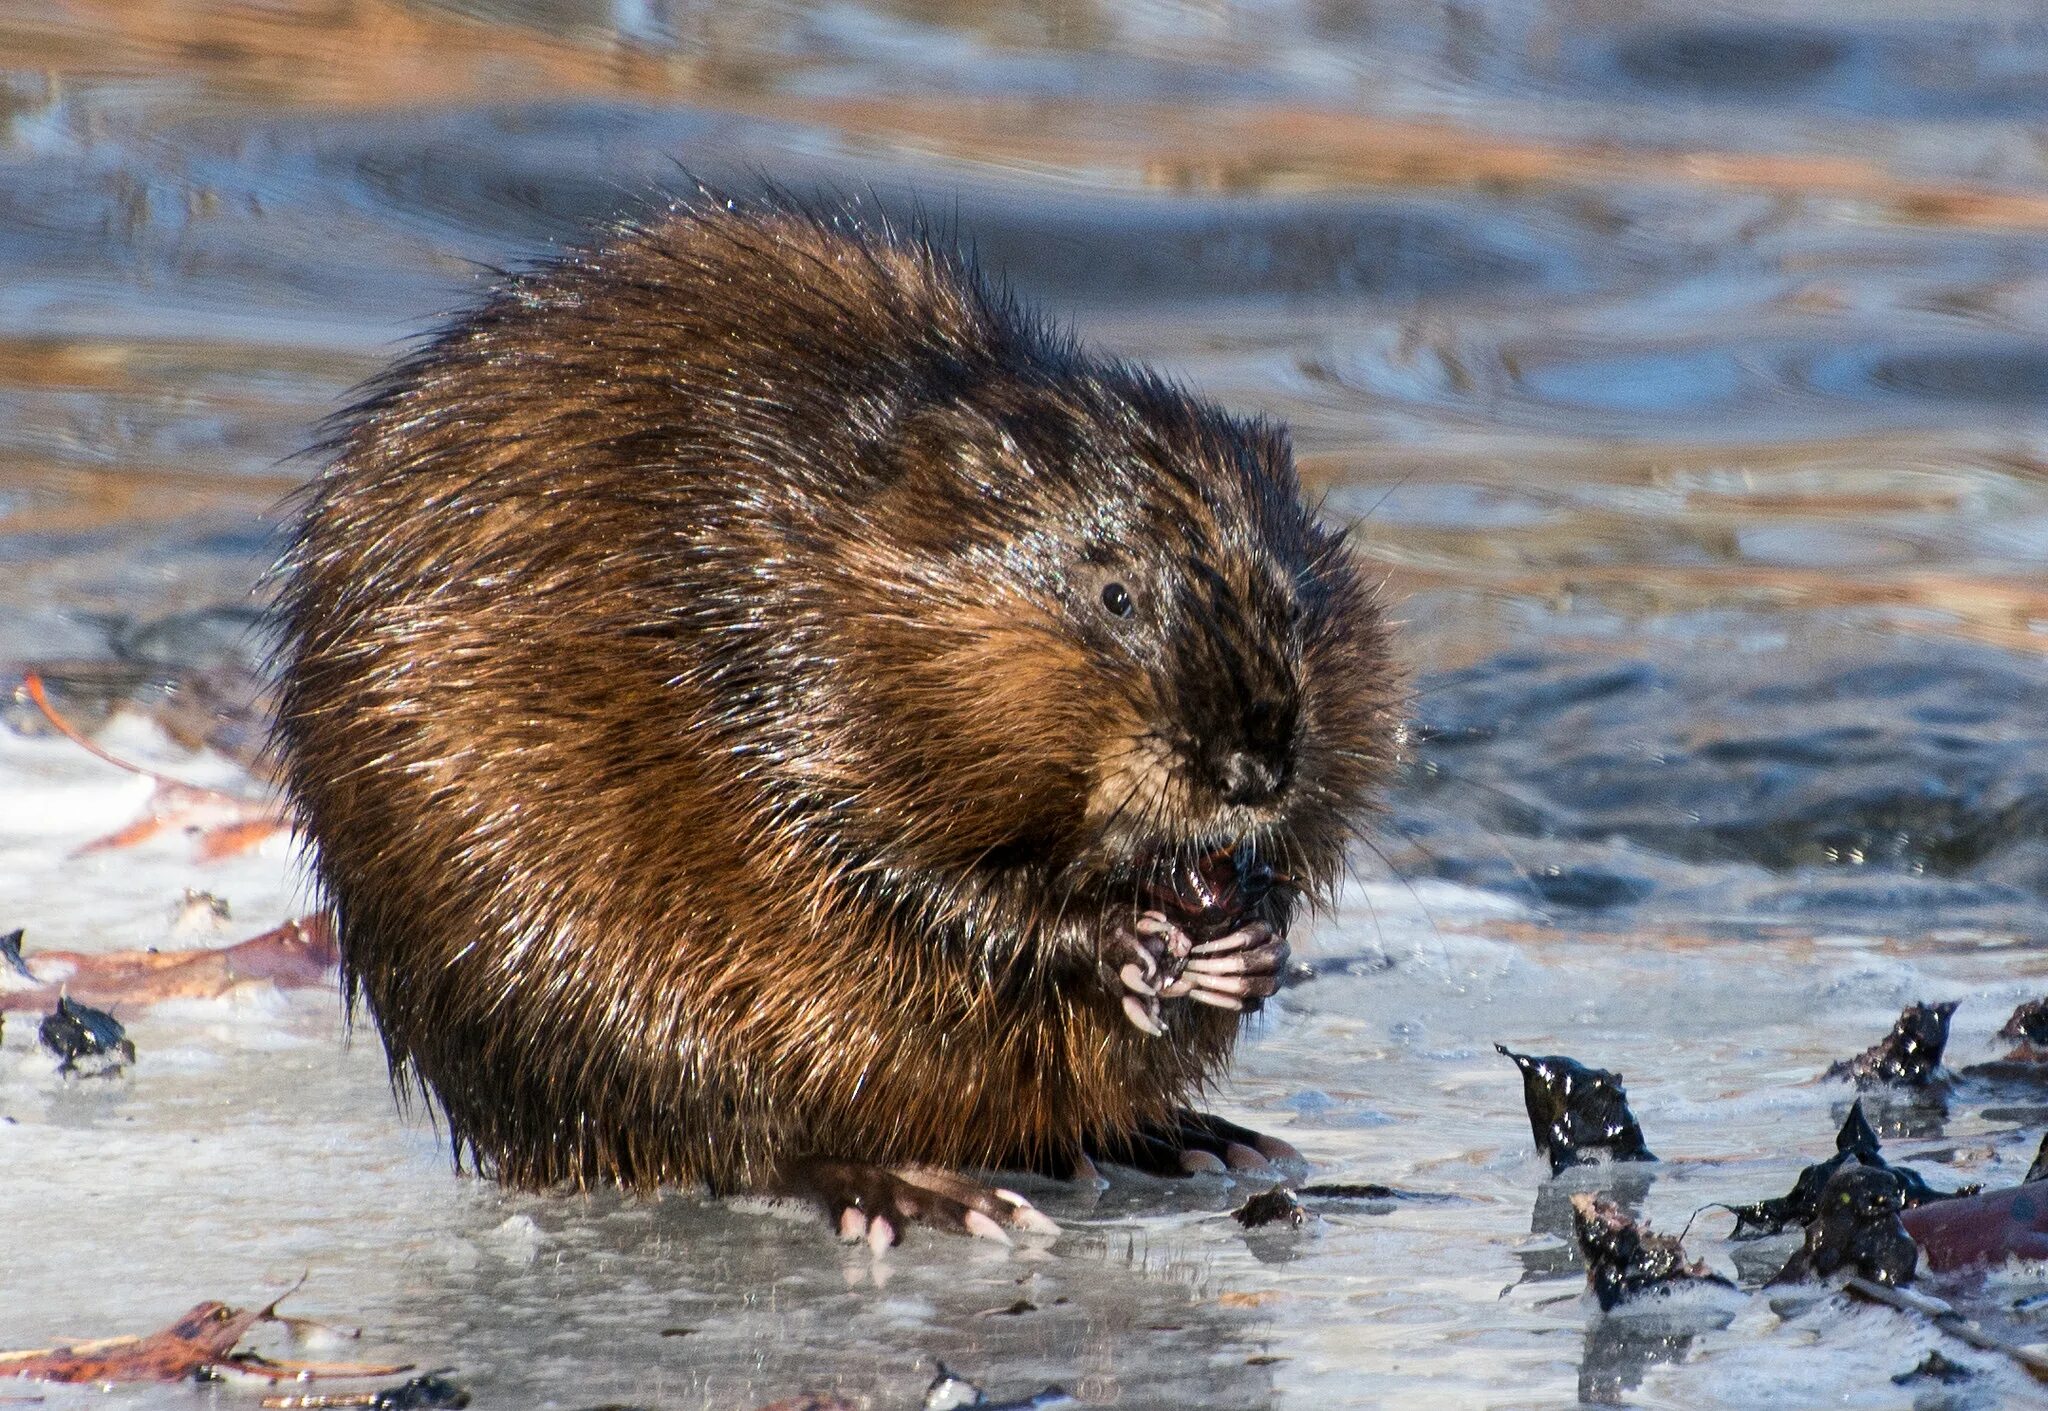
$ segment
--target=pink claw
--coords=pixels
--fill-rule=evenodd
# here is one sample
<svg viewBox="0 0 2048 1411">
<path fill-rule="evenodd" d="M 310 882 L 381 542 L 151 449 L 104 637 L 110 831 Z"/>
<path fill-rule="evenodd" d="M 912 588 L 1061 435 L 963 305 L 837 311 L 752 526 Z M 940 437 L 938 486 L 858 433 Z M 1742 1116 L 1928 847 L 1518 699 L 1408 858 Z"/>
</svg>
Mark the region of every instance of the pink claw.
<svg viewBox="0 0 2048 1411">
<path fill-rule="evenodd" d="M 965 1229 L 975 1237 L 1009 1245 L 1014 1242 L 997 1222 L 979 1210 L 970 1209 L 966 1212 L 963 1222 Z"/>
<path fill-rule="evenodd" d="M 1030 1233 L 1044 1235 L 1059 1235 L 1061 1231 L 1057 1223 L 1031 1205 L 1021 1196 L 1014 1192 L 998 1188 L 994 1193 L 1000 1198 L 1015 1207 L 1010 1220 L 1014 1228 Z M 1090 1176 L 1094 1175 L 1092 1162 L 1089 1167 Z"/>
<path fill-rule="evenodd" d="M 1155 1037 L 1163 1037 L 1166 1031 L 1156 1014 L 1146 1002 L 1133 995 L 1125 995 L 1122 1001 L 1124 1012 L 1131 1023 L 1141 1031 Z"/>
<path fill-rule="evenodd" d="M 1226 977 L 1205 977 L 1191 993 L 1197 997 L 1204 994 L 1230 996 L 1242 998 L 1251 994 L 1253 982 L 1244 976 Z"/>
<path fill-rule="evenodd" d="M 1193 951 L 1193 941 L 1181 929 L 1162 914 L 1157 912 L 1145 912 L 1133 925 L 1133 929 L 1140 935 L 1163 941 L 1165 950 L 1177 958 L 1184 958 Z"/>
<path fill-rule="evenodd" d="M 1185 973 L 1213 976 L 1226 976 L 1253 973 L 1254 961 L 1258 958 L 1237 955 L 1221 957 L 1200 957 L 1190 960 L 1185 967 Z"/>
<path fill-rule="evenodd" d="M 1190 954 L 1194 956 L 1214 955 L 1268 944 L 1276 939 L 1271 925 L 1259 922 L 1193 947 Z"/>
</svg>

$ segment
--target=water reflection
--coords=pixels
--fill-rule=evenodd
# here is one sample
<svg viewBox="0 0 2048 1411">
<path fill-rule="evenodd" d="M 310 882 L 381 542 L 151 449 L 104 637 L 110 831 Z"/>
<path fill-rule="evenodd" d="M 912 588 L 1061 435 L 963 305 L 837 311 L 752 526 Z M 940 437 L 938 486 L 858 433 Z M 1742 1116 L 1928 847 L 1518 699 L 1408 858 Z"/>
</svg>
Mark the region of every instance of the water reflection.
<svg viewBox="0 0 2048 1411">
<path fill-rule="evenodd" d="M 1624 1395 L 1638 1388 L 1651 1367 L 1684 1361 L 1698 1335 L 1661 1331 L 1653 1327 L 1638 1327 L 1623 1319 L 1601 1318 L 1589 1324 L 1577 1382 L 1580 1404 L 1602 1406 L 1629 1404 Z"/>
<path fill-rule="evenodd" d="M 1539 1184 L 1529 1220 L 1530 1234 L 1550 1239 L 1516 1252 L 1523 1269 L 1520 1283 L 1570 1279 L 1583 1282 L 1586 1269 L 1577 1247 L 1571 1196 L 1583 1193 L 1596 1193 L 1615 1203 L 1630 1218 L 1641 1218 L 1643 1206 L 1657 1178 L 1657 1172 L 1638 1164 L 1604 1164 L 1574 1168 Z"/>
<path fill-rule="evenodd" d="M 1424 731 L 1397 798 L 1396 826 L 1416 847 L 1403 866 L 1515 892 L 1547 906 L 1601 909 L 1719 893 L 1716 907 L 1805 917 L 1944 912 L 1947 917 L 2020 918 L 2042 904 L 2048 781 L 2036 767 L 2045 747 L 2038 666 L 1981 650 L 1902 643 L 1881 660 L 1827 658 L 1800 647 L 1711 666 L 1682 661 L 1600 663 L 1583 654 L 1518 653 L 1423 681 L 1418 708 Z"/>
</svg>

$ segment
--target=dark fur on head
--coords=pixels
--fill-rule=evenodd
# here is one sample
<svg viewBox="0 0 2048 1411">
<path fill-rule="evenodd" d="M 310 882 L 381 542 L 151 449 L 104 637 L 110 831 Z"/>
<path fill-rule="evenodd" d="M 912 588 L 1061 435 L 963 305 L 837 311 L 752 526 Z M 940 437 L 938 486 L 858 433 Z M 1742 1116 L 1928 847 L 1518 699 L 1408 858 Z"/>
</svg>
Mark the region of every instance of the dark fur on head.
<svg viewBox="0 0 2048 1411">
<path fill-rule="evenodd" d="M 760 1186 L 805 1154 L 950 1166 L 1037 1165 L 1180 1109 L 1227 1058 L 1239 1016 L 1177 1002 L 1156 1039 L 1124 1023 L 1099 948 L 1162 865 L 1237 844 L 1286 874 L 1266 913 L 1284 926 L 1296 891 L 1326 891 L 1391 749 L 1395 687 L 1377 611 L 1342 540 L 1310 518 L 1278 428 L 1228 416 L 1143 371 L 1095 358 L 1019 311 L 949 248 L 857 219 L 697 201 L 514 278 L 374 384 L 337 424 L 282 574 L 281 762 L 342 940 L 349 993 L 366 997 L 397 1070 L 416 1075 L 445 1108 L 459 1150 L 505 1179 Z"/>
</svg>

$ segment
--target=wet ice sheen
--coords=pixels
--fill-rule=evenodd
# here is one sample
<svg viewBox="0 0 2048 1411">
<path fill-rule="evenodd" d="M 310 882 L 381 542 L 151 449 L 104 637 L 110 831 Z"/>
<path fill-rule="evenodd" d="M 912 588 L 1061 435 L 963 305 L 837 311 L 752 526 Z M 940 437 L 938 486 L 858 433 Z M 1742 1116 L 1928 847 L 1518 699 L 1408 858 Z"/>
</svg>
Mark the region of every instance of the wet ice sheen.
<svg viewBox="0 0 2048 1411">
<path fill-rule="evenodd" d="M 312 1271 L 297 1311 L 367 1329 L 359 1354 L 455 1365 L 490 1404 L 751 1406 L 802 1387 L 844 1389 L 907 1405 L 927 1356 L 1022 1392 L 1054 1380 L 1121 1405 L 1372 1405 L 1428 1389 L 1445 1404 L 1569 1404 L 1582 1388 L 1667 1405 L 1752 1406 L 1779 1379 L 1851 1390 L 1850 1405 L 1905 1405 L 1887 1378 L 1918 1360 L 1913 1339 L 1867 1312 L 1822 1311 L 1784 1325 L 1747 1303 L 1727 1327 L 1648 1332 L 1593 1316 L 1564 1235 L 1570 1190 L 1613 1190 L 1671 1231 L 1704 1202 L 1776 1194 L 1830 1145 L 1846 1089 L 1801 1083 L 1883 1031 L 1903 996 L 1962 996 L 1950 1055 L 1959 1064 L 2000 1049 L 1991 1032 L 2027 988 L 1999 948 L 1910 955 L 1880 942 L 1749 946 L 1738 968 L 1655 943 L 1498 935 L 1515 917 L 1486 895 L 1428 882 L 1360 885 L 1303 949 L 1323 973 L 1283 996 L 1247 1053 L 1223 1106 L 1302 1145 L 1326 1177 L 1456 1194 L 1457 1201 L 1325 1208 L 1313 1239 L 1249 1237 L 1225 1215 L 1249 1188 L 1124 1178 L 1102 1195 L 1032 1188 L 1069 1231 L 1048 1258 L 925 1235 L 880 1265 L 830 1242 L 812 1218 L 781 1220 L 675 1193 L 659 1200 L 511 1194 L 453 1174 L 432 1129 L 396 1117 L 373 1040 L 343 1047 L 334 995 L 264 993 L 160 1007 L 128 1019 L 142 1058 L 124 1081 L 64 1084 L 16 1018 L 0 1051 L 0 1166 L 7 1171 L 0 1265 L 9 1271 L 9 1343 L 158 1325 L 198 1298 L 260 1299 Z M 5 838 L 6 907 L 30 921 L 32 947 L 171 943 L 169 916 L 194 870 L 175 840 L 85 863 L 63 849 L 124 820 L 132 799 L 108 791 L 64 826 Z M 1664 1160 L 1653 1166 L 1580 1169 L 1552 1182 L 1530 1145 L 1515 1071 L 1490 1048 L 1496 1038 L 1626 1069 L 1632 1104 Z M 1918 1138 L 1887 1137 L 1886 1152 L 1943 1180 L 2017 1181 L 2040 1121 L 1966 1101 Z M 0 754 L 0 783 L 88 792 L 97 768 L 57 741 L 17 741 Z M 289 860 L 276 850 L 239 867 L 237 922 L 253 931 L 290 908 Z M 1691 1247 L 1727 1272 L 1754 1247 L 1724 1244 L 1732 1220 L 1709 1214 L 1693 1225 Z M 163 1394 L 50 1391 L 50 1405 L 158 1405 Z M 2006 1303 L 2048 1280 L 2014 1272 L 1998 1296 Z M 92 902 L 67 912 L 36 899 L 71 892 Z"/>
<path fill-rule="evenodd" d="M 688 169 L 721 180 L 862 191 L 898 219 L 922 202 L 1084 334 L 1290 424 L 1309 484 L 1388 578 L 1424 726 L 1385 820 L 1351 887 L 1299 950 L 1317 977 L 1272 1005 L 1219 1105 L 1309 1151 L 1320 1176 L 1456 1197 L 1323 1209 L 1299 1239 L 1229 1221 L 1248 1187 L 1122 1181 L 1101 1195 L 1033 1189 L 1070 1232 L 1047 1258 L 925 1236 L 878 1268 L 814 1227 L 697 1199 L 511 1194 L 454 1174 L 431 1126 L 396 1116 L 373 1036 L 345 1044 L 335 996 L 261 991 L 124 1015 L 141 1057 L 123 1081 L 62 1084 L 20 1015 L 0 1044 L 0 1347 L 158 1327 L 201 1298 L 259 1301 L 310 1274 L 296 1311 L 365 1328 L 365 1342 L 297 1351 L 455 1366 L 485 1406 L 748 1408 L 806 1388 L 913 1405 L 939 1357 L 1001 1399 L 1062 1383 L 1090 1404 L 1147 1407 L 1912 1406 L 1928 1389 L 1892 1383 L 1937 1343 L 1888 1311 L 1826 1301 L 1790 1319 L 1751 1297 L 1727 1320 L 1599 1319 L 1579 1292 L 1568 1195 L 1600 1189 L 1674 1232 L 1704 1203 L 1774 1196 L 1831 1146 L 1850 1093 L 1807 1080 L 1881 1036 L 1906 1002 L 1959 999 L 1950 1061 L 1986 1059 L 2012 1003 L 2048 991 L 2041 568 L 2048 527 L 2042 460 L 2048 163 L 2037 137 L 2048 33 L 2004 4 L 1637 5 L 610 5 L 570 0 L 375 0 L 343 8 L 79 0 L 0 21 L 0 673 L 34 662 L 101 742 L 205 784 L 237 782 L 259 735 L 247 597 L 312 423 L 492 265 L 517 261 Z M 70 854 L 137 815 L 148 791 L 0 706 L 0 927 L 27 926 L 32 950 L 192 945 L 255 934 L 306 904 L 284 845 L 206 866 L 175 833 L 120 854 Z M 1544 1174 L 1500 1043 L 1620 1070 L 1659 1164 Z M 2048 1121 L 2048 1094 L 1966 1083 L 1948 1109 L 1873 1109 L 1888 1155 L 1942 1184 L 2016 1182 Z M 1943 1290 L 2014 1338 L 2048 1338 L 2039 1268 Z M 1695 1219 L 1688 1247 L 1750 1283 L 1776 1270 L 1793 1241 L 1728 1244 L 1731 1217 Z M 41 1393 L 52 1406 L 254 1405 L 253 1389 Z M 174 929 L 189 886 L 231 903 L 224 932 Z M 1988 1406 L 2025 1390 L 1979 1355 L 1943 1349 L 1986 1375 L 1956 1393 Z"/>
</svg>

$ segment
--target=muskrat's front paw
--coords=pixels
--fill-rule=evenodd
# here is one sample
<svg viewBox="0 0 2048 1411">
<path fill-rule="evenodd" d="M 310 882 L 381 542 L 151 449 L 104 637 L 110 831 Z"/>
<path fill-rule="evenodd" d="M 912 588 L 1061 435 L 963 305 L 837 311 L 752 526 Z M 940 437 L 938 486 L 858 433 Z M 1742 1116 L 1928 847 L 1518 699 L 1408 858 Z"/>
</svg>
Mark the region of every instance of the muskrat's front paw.
<svg viewBox="0 0 2048 1411">
<path fill-rule="evenodd" d="M 1256 1008 L 1259 1001 L 1277 992 L 1280 976 L 1290 952 L 1285 937 L 1267 922 L 1253 922 L 1227 935 L 1194 946 L 1175 985 L 1161 991 L 1168 997 L 1184 992 L 1191 999 L 1225 1009 Z"/>
<path fill-rule="evenodd" d="M 1011 1232 L 1056 1235 L 1060 1227 L 1015 1192 L 987 1185 L 943 1170 L 917 1166 L 889 1168 L 859 1162 L 816 1160 L 805 1163 L 792 1182 L 820 1204 L 839 1236 L 845 1241 L 864 1241 L 878 1253 L 898 1243 L 909 1224 L 917 1223 L 1010 1244 Z"/>
<path fill-rule="evenodd" d="M 1276 1162 L 1302 1162 L 1299 1151 L 1283 1140 L 1244 1127 L 1221 1118 L 1188 1110 L 1167 1122 L 1148 1126 L 1087 1148 L 1090 1155 L 1113 1164 L 1129 1166 L 1152 1175 L 1172 1177 L 1229 1171 L 1269 1173 Z"/>
<path fill-rule="evenodd" d="M 1155 1037 L 1167 1032 L 1160 1015 L 1160 999 L 1189 993 L 1181 983 L 1184 967 L 1195 948 L 1193 940 L 1159 911 L 1148 911 L 1117 933 L 1123 959 L 1116 973 L 1126 992 L 1121 997 L 1123 1012 L 1134 1026 Z"/>
</svg>

